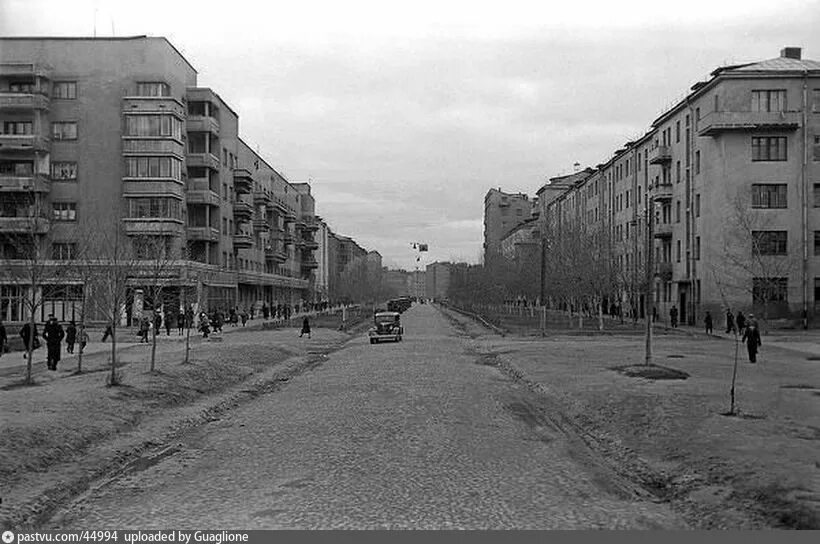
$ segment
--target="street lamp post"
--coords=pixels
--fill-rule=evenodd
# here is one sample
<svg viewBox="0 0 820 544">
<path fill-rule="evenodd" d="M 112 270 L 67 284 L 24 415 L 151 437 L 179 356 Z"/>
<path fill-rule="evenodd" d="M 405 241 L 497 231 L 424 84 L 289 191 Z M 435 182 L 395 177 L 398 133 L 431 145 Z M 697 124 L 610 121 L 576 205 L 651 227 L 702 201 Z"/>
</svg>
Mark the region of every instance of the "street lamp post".
<svg viewBox="0 0 820 544">
<path fill-rule="evenodd" d="M 648 195 L 647 199 L 646 218 L 647 222 L 646 265 L 645 311 L 646 321 L 645 348 L 645 365 L 651 365 L 653 360 L 652 349 L 652 330 L 654 314 L 654 246 L 653 242 L 655 217 L 654 214 L 654 198 Z"/>
</svg>

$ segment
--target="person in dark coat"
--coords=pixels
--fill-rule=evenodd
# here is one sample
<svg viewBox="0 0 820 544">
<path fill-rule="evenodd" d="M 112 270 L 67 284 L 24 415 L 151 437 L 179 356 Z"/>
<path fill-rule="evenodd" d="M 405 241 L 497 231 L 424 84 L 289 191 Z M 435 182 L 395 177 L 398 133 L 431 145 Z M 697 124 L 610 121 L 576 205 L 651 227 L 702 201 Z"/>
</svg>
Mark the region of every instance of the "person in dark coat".
<svg viewBox="0 0 820 544">
<path fill-rule="evenodd" d="M 180 310 L 177 316 L 177 321 L 178 335 L 183 335 L 187 323 L 188 325 L 188 318 L 184 311 Z"/>
<path fill-rule="evenodd" d="M 29 347 L 29 343 L 31 342 L 31 351 L 38 349 L 40 345 L 38 339 L 38 333 L 36 325 L 34 325 L 32 334 L 32 325 L 27 321 L 21 328 L 19 334 L 23 341 L 24 349 L 23 357 L 26 358 Z"/>
<path fill-rule="evenodd" d="M 0 357 L 5 351 L 8 340 L 6 329 L 1 320 L 0 321 Z"/>
<path fill-rule="evenodd" d="M 704 320 L 706 332 L 706 334 L 710 335 L 713 334 L 713 320 L 710 311 L 706 311 L 706 312 Z"/>
<path fill-rule="evenodd" d="M 747 347 L 748 355 L 750 363 L 756 363 L 756 356 L 759 348 L 762 344 L 758 327 L 756 322 L 752 322 L 745 329 L 742 338 Z"/>
<path fill-rule="evenodd" d="M 154 315 L 154 326 L 155 334 L 158 335 L 160 331 L 163 319 L 161 313 L 155 310 Z"/>
<path fill-rule="evenodd" d="M 310 326 L 309 319 L 306 315 L 303 320 L 302 327 L 300 334 L 300 338 L 305 334 L 307 334 L 309 339 L 311 336 L 311 331 Z"/>
<path fill-rule="evenodd" d="M 676 329 L 678 322 L 678 310 L 674 304 L 670 310 L 670 316 L 671 326 Z"/>
<path fill-rule="evenodd" d="M 113 330 L 111 325 L 109 323 L 106 328 L 104 332 L 104 334 L 101 341 L 104 342 L 106 341 L 108 337 L 113 337 Z"/>
<path fill-rule="evenodd" d="M 238 323 L 238 315 L 235 308 L 231 308 L 229 314 L 229 320 L 231 324 L 232 327 L 236 327 Z"/>
<path fill-rule="evenodd" d="M 139 335 L 140 337 L 140 343 L 148 343 L 148 335 L 150 328 L 150 321 L 147 317 L 143 317 L 140 321 Z"/>
<path fill-rule="evenodd" d="M 246 327 L 246 325 L 248 318 L 248 312 L 243 309 L 240 315 L 243 328 L 245 325 Z"/>
<path fill-rule="evenodd" d="M 165 318 L 165 322 L 166 334 L 168 336 L 170 336 L 170 332 L 174 325 L 172 322 L 175 318 L 175 317 L 174 313 L 170 312 L 169 312 Z"/>
<path fill-rule="evenodd" d="M 74 346 L 76 342 L 77 335 L 77 331 L 75 321 L 72 319 L 65 329 L 65 338 L 67 346 L 67 353 L 72 354 L 74 353 Z"/>
<path fill-rule="evenodd" d="M 726 314 L 726 333 L 735 332 L 735 327 L 734 316 L 730 309 L 727 309 Z"/>
<path fill-rule="evenodd" d="M 263 318 L 267 320 L 269 317 L 270 313 L 269 308 L 265 302 L 262 307 L 262 310 Z"/>
<path fill-rule="evenodd" d="M 747 324 L 746 319 L 742 312 L 738 311 L 735 321 L 736 321 L 737 329 L 739 334 L 743 334 L 745 328 Z"/>
<path fill-rule="evenodd" d="M 47 345 L 47 365 L 49 370 L 56 370 L 57 364 L 60 360 L 61 350 L 61 343 L 65 335 L 64 329 L 53 315 L 49 315 L 49 319 L 44 328 L 43 337 L 46 341 Z"/>
</svg>

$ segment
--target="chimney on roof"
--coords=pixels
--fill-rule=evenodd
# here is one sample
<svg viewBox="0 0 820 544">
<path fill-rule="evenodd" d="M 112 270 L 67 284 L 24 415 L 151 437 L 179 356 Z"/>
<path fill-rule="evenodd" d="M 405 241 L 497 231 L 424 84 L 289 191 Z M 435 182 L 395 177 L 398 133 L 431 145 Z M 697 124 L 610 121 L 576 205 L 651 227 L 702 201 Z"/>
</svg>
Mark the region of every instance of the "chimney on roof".
<svg viewBox="0 0 820 544">
<path fill-rule="evenodd" d="M 788 58 L 793 59 L 800 60 L 801 58 L 802 49 L 799 47 L 785 47 L 781 49 L 780 56 L 782 58 Z"/>
</svg>

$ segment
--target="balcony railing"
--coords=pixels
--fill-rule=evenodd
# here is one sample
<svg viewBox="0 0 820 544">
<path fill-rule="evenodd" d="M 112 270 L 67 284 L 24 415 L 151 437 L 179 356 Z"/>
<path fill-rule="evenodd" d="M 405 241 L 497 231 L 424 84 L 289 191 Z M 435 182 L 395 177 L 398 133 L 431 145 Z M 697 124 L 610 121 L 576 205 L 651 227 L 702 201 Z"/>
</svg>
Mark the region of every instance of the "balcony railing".
<svg viewBox="0 0 820 544">
<path fill-rule="evenodd" d="M 219 122 L 212 117 L 196 115 L 194 116 L 188 116 L 186 123 L 186 128 L 188 132 L 207 132 L 218 136 L 220 127 Z"/>
<path fill-rule="evenodd" d="M 251 220 L 253 216 L 253 206 L 247 202 L 241 201 L 235 201 L 233 204 L 233 212 L 234 218 L 238 221 L 243 222 L 247 222 Z"/>
<path fill-rule="evenodd" d="M 668 201 L 672 199 L 673 195 L 673 185 L 670 183 L 660 183 L 653 186 L 652 190 L 651 195 L 656 201 Z"/>
<path fill-rule="evenodd" d="M 36 93 L 4 93 L 0 92 L 0 110 L 48 110 L 50 101 L 47 95 Z"/>
<path fill-rule="evenodd" d="M 123 218 L 126 235 L 181 235 L 184 228 L 182 221 L 180 220 L 168 218 Z"/>
<path fill-rule="evenodd" d="M 698 123 L 698 136 L 716 136 L 723 132 L 733 131 L 737 132 L 752 131 L 789 131 L 796 130 L 800 125 L 800 112 L 778 112 L 722 111 L 720 112 L 712 112 L 704 116 Z"/>
<path fill-rule="evenodd" d="M 135 154 L 144 155 L 173 155 L 180 158 L 184 158 L 184 148 L 182 144 L 174 140 L 168 139 L 135 139 L 127 136 L 123 138 L 123 155 Z"/>
<path fill-rule="evenodd" d="M 654 237 L 659 238 L 671 238 L 673 234 L 673 225 L 670 223 L 659 223 L 655 225 L 654 232 Z"/>
<path fill-rule="evenodd" d="M 45 234 L 49 231 L 49 223 L 45 218 L 39 217 L 0 217 L 0 232 L 12 233 Z"/>
<path fill-rule="evenodd" d="M 270 194 L 262 191 L 255 191 L 253 194 L 253 200 L 255 204 L 259 204 L 266 205 L 272 200 Z"/>
<path fill-rule="evenodd" d="M 189 204 L 199 204 L 213 206 L 219 206 L 221 202 L 221 199 L 219 195 L 209 189 L 205 190 L 195 189 L 189 189 L 186 193 L 186 202 Z"/>
<path fill-rule="evenodd" d="M 233 243 L 235 248 L 249 248 L 253 246 L 253 240 L 252 235 L 248 233 L 241 232 L 233 234 Z"/>
<path fill-rule="evenodd" d="M 673 276 L 673 266 L 671 262 L 664 262 L 656 264 L 656 273 L 659 278 L 663 281 L 671 281 Z"/>
<path fill-rule="evenodd" d="M 237 168 L 233 170 L 234 185 L 236 192 L 240 194 L 248 194 L 252 192 L 253 188 L 253 179 L 251 173 L 246 169 Z"/>
<path fill-rule="evenodd" d="M 284 251 L 284 249 L 269 247 L 265 251 L 265 255 L 266 259 L 273 261 L 277 263 L 282 263 L 286 261 L 288 257 L 287 252 Z"/>
<path fill-rule="evenodd" d="M 253 227 L 255 231 L 267 231 L 271 228 L 269 223 L 266 219 L 254 218 L 253 221 Z"/>
<path fill-rule="evenodd" d="M 220 166 L 219 158 L 210 153 L 188 153 L 186 161 L 188 167 L 203 167 L 218 171 Z"/>
<path fill-rule="evenodd" d="M 670 147 L 665 145 L 659 145 L 649 150 L 648 159 L 649 164 L 661 164 L 672 161 L 672 155 Z"/>
<path fill-rule="evenodd" d="M 188 239 L 192 241 L 198 241 L 215 242 L 219 241 L 219 231 L 217 228 L 204 226 L 188 226 L 186 230 Z"/>
<path fill-rule="evenodd" d="M 0 192 L 32 192 L 47 193 L 50 189 L 50 182 L 49 177 L 43 174 L 35 174 L 27 176 L 12 176 L 0 175 Z"/>
<path fill-rule="evenodd" d="M 309 259 L 307 260 L 303 260 L 301 263 L 302 268 L 309 269 L 314 269 L 318 268 L 318 262 L 314 259 Z"/>
<path fill-rule="evenodd" d="M 38 135 L 27 135 L 5 134 L 0 134 L 0 152 L 4 151 L 23 152 L 47 152 L 50 148 L 50 140 L 46 137 Z"/>
<path fill-rule="evenodd" d="M 315 240 L 304 239 L 303 241 L 303 245 L 304 249 L 310 250 L 314 250 L 318 249 L 319 245 L 318 242 L 314 241 Z"/>
</svg>

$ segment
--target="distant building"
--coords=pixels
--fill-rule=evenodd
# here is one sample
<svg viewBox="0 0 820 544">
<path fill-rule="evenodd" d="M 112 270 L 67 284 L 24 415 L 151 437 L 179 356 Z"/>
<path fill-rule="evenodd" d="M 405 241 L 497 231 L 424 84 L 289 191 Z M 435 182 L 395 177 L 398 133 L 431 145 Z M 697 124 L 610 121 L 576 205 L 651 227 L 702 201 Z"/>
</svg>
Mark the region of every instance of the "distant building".
<svg viewBox="0 0 820 544">
<path fill-rule="evenodd" d="M 484 263 L 490 263 L 492 259 L 501 255 L 501 241 L 508 232 L 525 221 L 531 218 L 533 210 L 532 204 L 527 195 L 522 193 L 512 194 L 503 192 L 500 188 L 489 190 L 484 199 Z"/>
<path fill-rule="evenodd" d="M 447 262 L 437 262 L 427 265 L 425 276 L 425 290 L 427 298 L 438 299 L 440 300 L 448 297 L 448 293 L 450 284 L 450 275 L 451 263 Z"/>
</svg>

